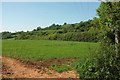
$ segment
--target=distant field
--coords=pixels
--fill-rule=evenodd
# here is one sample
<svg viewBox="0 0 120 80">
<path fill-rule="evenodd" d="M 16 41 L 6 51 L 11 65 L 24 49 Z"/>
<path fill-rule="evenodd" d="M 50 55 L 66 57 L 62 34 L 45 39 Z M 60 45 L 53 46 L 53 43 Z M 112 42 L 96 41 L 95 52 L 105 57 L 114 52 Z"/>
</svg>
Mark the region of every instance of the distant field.
<svg viewBox="0 0 120 80">
<path fill-rule="evenodd" d="M 35 60 L 33 61 L 45 59 L 60 58 L 79 58 L 81 59 L 87 57 L 91 57 L 91 55 L 95 54 L 95 50 L 96 52 L 99 46 L 99 43 L 84 42 L 80 42 L 64 41 L 57 41 L 41 40 L 3 40 L 2 45 L 2 52 L 4 56 L 14 57 L 15 58 L 19 58 L 25 60 L 32 60 L 30 61 Z"/>
<path fill-rule="evenodd" d="M 2 55 L 2 40 L 0 38 L 0 55 Z"/>
</svg>

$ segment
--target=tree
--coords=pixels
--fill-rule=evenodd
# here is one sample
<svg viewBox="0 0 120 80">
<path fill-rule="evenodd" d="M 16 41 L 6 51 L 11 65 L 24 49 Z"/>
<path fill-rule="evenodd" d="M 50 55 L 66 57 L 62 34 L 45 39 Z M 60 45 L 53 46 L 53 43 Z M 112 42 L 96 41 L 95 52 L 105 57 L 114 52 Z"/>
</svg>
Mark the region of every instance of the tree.
<svg viewBox="0 0 120 80">
<path fill-rule="evenodd" d="M 62 25 L 66 25 L 67 23 L 66 22 Z"/>
<path fill-rule="evenodd" d="M 42 28 L 41 27 L 37 27 L 37 31 L 41 30 Z"/>
<path fill-rule="evenodd" d="M 92 58 L 94 59 L 88 59 L 88 61 L 86 61 L 84 65 L 80 66 L 80 74 L 82 79 L 82 77 L 85 78 L 98 78 L 98 80 L 119 80 L 120 78 L 120 2 L 102 2 L 97 10 L 97 14 L 99 15 L 99 19 L 100 23 L 99 25 L 101 30 L 102 30 L 102 36 L 103 36 L 101 41 L 101 45 L 100 49 L 95 57 Z M 114 37 L 111 37 L 112 36 Z M 113 39 L 115 40 L 112 40 Z"/>
<path fill-rule="evenodd" d="M 6 39 L 13 38 L 11 32 L 2 32 L 2 39 Z"/>
<path fill-rule="evenodd" d="M 97 11 L 100 18 L 100 22 L 102 27 L 103 33 L 104 31 L 103 38 L 100 54 L 97 58 L 97 67 L 99 68 L 97 72 L 98 72 L 99 77 L 103 78 L 104 79 L 120 79 L 120 34 L 119 36 L 120 32 L 119 33 L 120 29 L 120 2 L 102 2 L 100 6 Z"/>
<path fill-rule="evenodd" d="M 118 57 L 119 56 L 120 58 L 119 54 L 120 56 L 119 52 L 120 54 L 120 49 L 119 51 L 120 47 L 120 44 L 119 46 L 120 42 L 120 34 L 119 36 L 120 32 L 119 33 L 120 29 L 120 2 L 105 2 L 107 3 L 104 2 L 102 3 L 101 3 L 100 7 L 98 9 L 98 14 L 101 20 L 101 25 L 102 23 L 103 27 L 106 31 L 107 32 L 111 32 L 115 35 L 115 39 L 114 42 L 115 40 L 116 53 L 116 57 Z"/>
</svg>

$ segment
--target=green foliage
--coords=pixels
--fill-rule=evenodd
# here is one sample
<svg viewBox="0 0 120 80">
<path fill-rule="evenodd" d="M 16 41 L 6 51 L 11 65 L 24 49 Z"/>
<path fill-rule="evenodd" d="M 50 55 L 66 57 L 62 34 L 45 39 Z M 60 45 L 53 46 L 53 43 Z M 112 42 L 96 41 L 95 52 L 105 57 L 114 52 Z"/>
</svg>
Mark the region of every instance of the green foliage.
<svg viewBox="0 0 120 80">
<path fill-rule="evenodd" d="M 116 79 L 120 79 L 120 66 L 119 62 L 120 64 L 120 59 L 117 59 L 115 51 L 115 49 L 114 45 L 109 44 L 105 44 L 105 42 L 103 46 L 102 44 L 102 49 L 100 50 L 103 50 L 99 53 L 101 53 L 99 58 L 98 59 L 98 67 L 102 69 L 99 70 L 99 76 L 100 76 L 107 79 L 111 78 Z M 109 47 L 106 47 L 107 46 Z"/>
<path fill-rule="evenodd" d="M 53 24 L 50 26 L 43 29 L 46 30 L 56 30 L 61 29 L 61 25 L 56 24 L 58 25 L 54 24 Z"/>
<path fill-rule="evenodd" d="M 120 54 L 116 52 L 116 47 L 118 48 L 115 43 L 116 42 L 115 39 L 116 31 L 120 26 L 117 26 L 120 24 L 118 23 L 120 19 L 120 2 L 107 2 L 105 3 L 101 3 L 101 5 L 98 9 L 98 13 L 100 17 L 102 26 L 106 26 L 102 29 L 105 29 L 104 34 L 104 38 L 102 42 L 101 51 L 100 50 L 101 56 L 100 54 L 97 62 L 99 68 L 100 68 L 98 72 L 99 76 L 103 78 L 104 79 L 110 79 L 108 78 L 116 79 L 120 79 L 120 60 L 116 55 L 116 54 Z M 119 45 L 120 43 L 116 44 Z M 120 37 L 119 35 L 118 37 Z"/>
<path fill-rule="evenodd" d="M 6 39 L 13 38 L 13 34 L 12 36 L 11 32 L 2 32 L 2 39 Z"/>
<path fill-rule="evenodd" d="M 104 3 L 101 3 L 101 4 L 97 11 L 99 16 L 100 16 L 101 24 L 105 26 L 104 29 L 105 27 L 106 31 L 112 31 L 117 29 L 117 26 L 120 19 L 120 2 L 108 2 Z"/>
<path fill-rule="evenodd" d="M 98 9 L 98 14 L 100 18 L 100 24 L 99 24 L 101 29 L 100 33 L 100 37 L 98 38 L 101 38 L 101 46 L 99 50 L 100 51 L 96 53 L 98 54 L 92 59 L 90 59 L 88 58 L 84 64 L 85 65 L 83 65 L 79 63 L 79 67 L 78 70 L 81 76 L 81 78 L 93 78 L 99 80 L 119 80 L 120 78 L 120 57 L 116 57 L 116 51 L 115 36 L 116 32 L 115 34 L 116 29 L 120 28 L 117 26 L 119 25 L 118 22 L 120 19 L 120 2 L 108 2 L 104 3 L 103 1 Z M 119 45 L 120 45 L 120 43 L 116 44 Z M 102 35 L 101 33 L 102 31 Z"/>
<path fill-rule="evenodd" d="M 35 40 L 57 40 L 72 41 L 79 41 L 90 42 L 94 42 L 98 41 L 97 35 L 99 35 L 93 31 L 95 30 L 90 31 L 92 30 L 89 30 L 93 27 L 95 29 L 94 27 L 96 27 L 95 24 L 97 24 L 96 20 L 90 20 L 83 22 L 82 20 L 80 23 L 70 24 L 64 23 L 63 25 L 53 24 L 50 26 L 45 28 L 37 27 L 37 29 L 35 29 L 32 31 L 22 32 L 24 31 L 14 33 L 10 33 L 6 34 L 5 33 L 7 32 L 3 32 L 4 35 L 3 36 L 4 39 L 12 38 L 10 37 L 11 35 L 14 39 L 19 40 L 28 40 L 26 39 Z M 95 25 L 92 25 L 93 24 Z"/>
<path fill-rule="evenodd" d="M 51 69 L 52 69 L 60 73 L 68 71 L 73 69 L 70 65 L 60 64 L 53 64 L 51 65 Z"/>
<path fill-rule="evenodd" d="M 41 30 L 41 27 L 37 27 L 37 31 Z"/>
<path fill-rule="evenodd" d="M 114 47 L 112 44 L 111 46 L 107 44 L 105 44 L 107 45 L 103 44 L 97 55 L 92 58 L 94 59 L 87 58 L 85 63 L 84 64 L 80 62 L 79 63 L 78 67 L 79 66 L 78 70 L 79 74 L 80 72 L 81 78 L 92 78 L 102 80 L 106 79 L 104 80 L 115 79 L 113 80 L 118 79 L 120 79 L 120 60 L 118 60 L 115 56 Z"/>
</svg>

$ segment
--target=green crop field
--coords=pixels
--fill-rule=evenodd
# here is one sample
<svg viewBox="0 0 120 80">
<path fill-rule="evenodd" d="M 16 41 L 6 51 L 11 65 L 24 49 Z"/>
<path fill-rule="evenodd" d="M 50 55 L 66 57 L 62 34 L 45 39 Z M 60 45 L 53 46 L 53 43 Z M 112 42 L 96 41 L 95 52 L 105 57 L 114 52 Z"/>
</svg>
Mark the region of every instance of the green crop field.
<svg viewBox="0 0 120 80">
<path fill-rule="evenodd" d="M 45 59 L 60 58 L 78 58 L 83 59 L 81 58 L 89 57 L 94 54 L 95 54 L 95 50 L 96 52 L 99 46 L 99 43 L 84 42 L 80 42 L 64 41 L 57 41 L 41 40 L 3 40 L 2 43 L 2 52 L 3 56 L 7 56 L 17 58 L 24 60 L 29 60 L 33 61 L 32 60 L 36 61 Z"/>
</svg>

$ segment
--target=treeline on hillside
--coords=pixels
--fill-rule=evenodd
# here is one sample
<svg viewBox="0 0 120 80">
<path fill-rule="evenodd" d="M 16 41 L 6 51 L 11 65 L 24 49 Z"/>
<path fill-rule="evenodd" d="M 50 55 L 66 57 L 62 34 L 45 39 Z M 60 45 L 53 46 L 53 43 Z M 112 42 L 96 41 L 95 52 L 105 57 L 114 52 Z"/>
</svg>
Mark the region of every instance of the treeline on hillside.
<svg viewBox="0 0 120 80">
<path fill-rule="evenodd" d="M 13 33 L 9 32 L 2 32 L 2 39 L 9 39 L 13 38 L 17 40 L 23 40 L 27 39 L 34 40 L 58 40 L 73 41 L 81 41 L 90 42 L 94 42 L 98 41 L 98 38 L 97 37 L 99 29 L 98 30 L 99 26 L 99 19 L 95 17 L 93 20 L 83 21 L 85 22 L 81 21 L 80 23 L 70 24 L 65 23 L 62 25 L 57 24 L 53 24 L 50 26 L 45 28 L 37 27 L 37 29 L 35 29 L 32 31 L 23 32 L 23 31 Z"/>
</svg>

